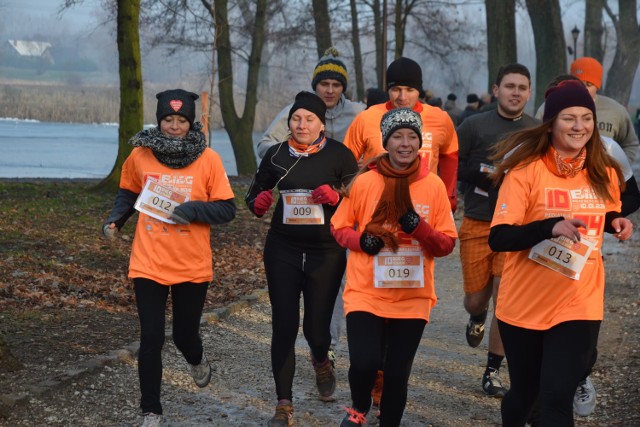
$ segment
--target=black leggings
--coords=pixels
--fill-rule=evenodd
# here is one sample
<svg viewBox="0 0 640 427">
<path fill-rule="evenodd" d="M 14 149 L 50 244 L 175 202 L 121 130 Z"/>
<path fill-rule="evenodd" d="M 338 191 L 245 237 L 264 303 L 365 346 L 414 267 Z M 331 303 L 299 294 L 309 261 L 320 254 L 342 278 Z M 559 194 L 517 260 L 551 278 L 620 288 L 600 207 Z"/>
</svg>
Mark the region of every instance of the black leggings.
<svg viewBox="0 0 640 427">
<path fill-rule="evenodd" d="M 513 326 L 502 321 L 498 322 L 508 364 L 511 387 L 503 399 L 501 409 L 503 427 L 520 427 L 525 425 L 528 416 L 537 398 L 539 403 L 539 423 L 543 426 L 573 426 L 573 398 L 579 381 L 583 379 L 590 368 L 597 342 L 601 321 L 584 321 L 562 322 L 548 330 L 532 330 Z"/>
<path fill-rule="evenodd" d="M 209 283 L 183 283 L 169 286 L 163 285 L 149 279 L 141 278 L 134 278 L 134 285 L 140 325 L 140 348 L 138 354 L 138 370 L 141 394 L 141 401 L 140 406 L 143 413 L 151 412 L 162 415 L 162 408 L 160 400 L 160 393 L 162 377 L 162 362 L 161 353 L 165 338 L 165 316 L 166 302 L 170 290 L 172 297 L 173 321 L 172 330 L 173 340 L 177 348 L 183 355 L 188 363 L 194 365 L 199 364 L 202 358 L 203 351 L 202 342 L 199 334 L 200 320 Z"/>
<path fill-rule="evenodd" d="M 295 370 L 295 343 L 298 332 L 300 319 L 300 296 L 302 292 L 304 304 L 303 332 L 314 358 L 320 362 L 325 360 L 331 342 L 330 325 L 334 305 L 346 264 L 346 253 L 343 249 L 319 251 L 305 251 L 268 236 L 264 250 L 264 262 L 272 311 L 272 328 L 271 355 L 272 369 L 278 399 L 292 399 L 292 387 Z"/>
<path fill-rule="evenodd" d="M 352 312 L 347 315 L 346 320 L 350 361 L 349 378 L 353 407 L 359 411 L 368 412 L 371 404 L 371 392 L 375 382 L 378 369 L 382 366 L 384 373 L 384 383 L 380 405 L 380 427 L 399 426 L 401 421 L 406 404 L 409 379 L 414 358 L 426 324 L 424 319 L 386 319 L 367 312 Z"/>
</svg>

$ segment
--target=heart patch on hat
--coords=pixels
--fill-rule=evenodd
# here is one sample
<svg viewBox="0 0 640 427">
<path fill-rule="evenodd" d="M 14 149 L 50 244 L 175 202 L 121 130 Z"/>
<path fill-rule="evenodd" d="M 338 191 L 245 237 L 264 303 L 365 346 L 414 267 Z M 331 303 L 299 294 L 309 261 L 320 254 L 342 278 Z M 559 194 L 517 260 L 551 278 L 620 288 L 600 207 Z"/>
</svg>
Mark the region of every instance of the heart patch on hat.
<svg viewBox="0 0 640 427">
<path fill-rule="evenodd" d="M 180 110 L 183 104 L 184 103 L 180 100 L 171 100 L 169 103 L 172 109 L 177 112 Z"/>
</svg>

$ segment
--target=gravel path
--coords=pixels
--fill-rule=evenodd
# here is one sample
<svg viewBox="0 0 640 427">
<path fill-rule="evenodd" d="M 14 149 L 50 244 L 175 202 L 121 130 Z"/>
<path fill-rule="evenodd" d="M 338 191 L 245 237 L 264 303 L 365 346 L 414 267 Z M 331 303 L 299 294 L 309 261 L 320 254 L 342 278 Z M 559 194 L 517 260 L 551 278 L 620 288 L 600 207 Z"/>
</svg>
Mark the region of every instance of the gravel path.
<svg viewBox="0 0 640 427">
<path fill-rule="evenodd" d="M 207 354 L 217 369 L 209 386 L 198 390 L 188 373 L 187 367 L 168 338 L 164 351 L 164 377 L 162 394 L 165 414 L 162 424 L 166 426 L 247 426 L 266 425 L 275 405 L 274 387 L 269 362 L 270 309 L 265 292 L 261 292 L 248 299 L 205 317 L 202 332 Z M 464 336 L 464 328 L 468 317 L 462 306 L 461 273 L 457 248 L 452 255 L 436 262 L 436 281 L 439 301 L 432 313 L 432 322 L 427 326 L 414 365 L 410 382 L 409 399 L 403 422 L 407 426 L 500 426 L 499 400 L 484 397 L 479 386 L 486 355 L 486 341 L 477 349 L 468 348 Z M 135 343 L 128 347 L 88 361 L 78 362 L 77 368 L 60 373 L 56 366 L 48 366 L 50 376 L 34 378 L 31 385 L 22 384 L 23 394 L 2 394 L 0 399 L 9 415 L 0 419 L 0 426 L 139 426 L 137 370 L 134 357 Z M 593 416 L 577 420 L 577 426 L 640 426 L 640 381 L 637 375 L 640 365 L 638 326 L 640 326 L 638 281 L 639 273 L 639 238 L 635 235 L 634 240 L 623 244 L 607 239 L 605 250 L 608 279 L 606 312 L 599 345 L 600 355 L 593 378 L 598 392 L 599 403 Z M 345 336 L 338 349 L 337 368 L 338 383 L 335 402 L 325 403 L 318 400 L 305 340 L 300 335 L 297 344 L 297 373 L 293 384 L 296 426 L 337 426 L 344 413 L 342 408 L 350 403 L 347 379 L 348 357 Z"/>
</svg>

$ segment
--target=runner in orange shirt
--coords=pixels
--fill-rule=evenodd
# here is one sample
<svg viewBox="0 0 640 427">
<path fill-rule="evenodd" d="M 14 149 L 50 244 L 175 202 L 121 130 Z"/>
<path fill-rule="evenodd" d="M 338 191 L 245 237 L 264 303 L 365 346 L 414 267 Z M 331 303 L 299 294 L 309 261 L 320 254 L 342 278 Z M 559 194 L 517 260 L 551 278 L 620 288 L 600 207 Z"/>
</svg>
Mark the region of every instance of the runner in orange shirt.
<svg viewBox="0 0 640 427">
<path fill-rule="evenodd" d="M 633 229 L 632 223 L 620 214 L 620 183 L 625 183 L 619 165 L 607 155 L 597 130 L 595 104 L 583 84 L 568 80 L 547 91 L 543 125 L 515 133 L 502 143 L 494 159 L 505 159 L 499 163 L 493 177 L 498 180 L 504 176 L 492 222 L 489 241 L 492 250 L 507 252 L 496 309 L 496 314 L 508 363 L 511 385 L 502 402 L 502 421 L 504 426 L 523 426 L 536 400 L 540 407 L 539 425 L 573 426 L 573 398 L 578 382 L 584 377 L 596 346 L 604 309 L 604 269 L 600 249 L 604 230 L 621 240 L 630 239 Z"/>
<path fill-rule="evenodd" d="M 204 387 L 209 383 L 211 375 L 210 365 L 204 353 L 199 331 L 200 320 L 208 287 L 213 278 L 210 225 L 227 223 L 235 217 L 234 196 L 220 157 L 207 146 L 201 123 L 194 123 L 196 94 L 179 89 L 157 93 L 157 113 L 158 127 L 139 132 L 128 142 L 135 147 L 123 165 L 120 186 L 112 212 L 103 225 L 103 235 L 112 238 L 134 212 L 134 206 L 141 212 L 138 218 L 130 260 L 129 277 L 133 279 L 141 331 L 138 365 L 141 396 L 140 406 L 144 417 L 143 426 L 159 425 L 162 409 L 160 394 L 162 378 L 162 364 L 161 353 L 165 336 L 165 309 L 168 296 L 171 292 L 173 316 L 173 341 L 191 367 L 191 374 L 198 387 Z"/>
<path fill-rule="evenodd" d="M 380 426 L 399 426 L 406 403 L 409 376 L 413 360 L 432 307 L 436 304 L 433 273 L 434 257 L 446 256 L 453 250 L 457 235 L 446 190 L 441 180 L 434 174 L 429 172 L 428 166 L 418 153 L 422 140 L 422 121 L 419 113 L 407 108 L 391 109 L 384 115 L 380 126 L 384 148 L 389 151 L 370 162 L 354 180 L 347 196 L 340 205 L 331 222 L 333 235 L 340 245 L 351 250 L 347 263 L 347 277 L 344 298 L 350 359 L 349 382 L 351 390 L 352 406 L 341 423 L 342 427 L 359 426 L 366 422 L 365 417 L 371 406 L 371 395 L 379 366 L 384 368 L 384 385 L 380 405 Z"/>
<path fill-rule="evenodd" d="M 454 126 L 449 114 L 440 108 L 420 103 L 419 97 L 423 81 L 421 67 L 414 61 L 408 58 L 401 57 L 390 64 L 386 72 L 387 89 L 390 100 L 385 103 L 374 105 L 357 115 L 349 127 L 345 136 L 344 143 L 354 154 L 357 160 L 365 164 L 370 160 L 386 151 L 383 146 L 379 128 L 382 116 L 387 112 L 395 108 L 410 108 L 420 114 L 422 122 L 422 146 L 420 150 L 420 155 L 426 162 L 431 170 L 441 178 L 445 185 L 452 210 L 455 211 L 457 203 L 457 190 L 456 185 L 458 161 L 458 140 Z"/>
</svg>

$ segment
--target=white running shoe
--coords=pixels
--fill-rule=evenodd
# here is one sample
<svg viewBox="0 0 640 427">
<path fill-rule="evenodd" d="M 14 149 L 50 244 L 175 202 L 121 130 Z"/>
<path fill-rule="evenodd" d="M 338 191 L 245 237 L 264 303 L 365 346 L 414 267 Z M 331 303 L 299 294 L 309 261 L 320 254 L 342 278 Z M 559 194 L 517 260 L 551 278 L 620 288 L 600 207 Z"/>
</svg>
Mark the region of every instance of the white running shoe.
<svg viewBox="0 0 640 427">
<path fill-rule="evenodd" d="M 589 375 L 585 380 L 579 383 L 574 396 L 573 405 L 574 411 L 578 416 L 587 417 L 593 413 L 596 403 L 596 391 Z"/>
</svg>

